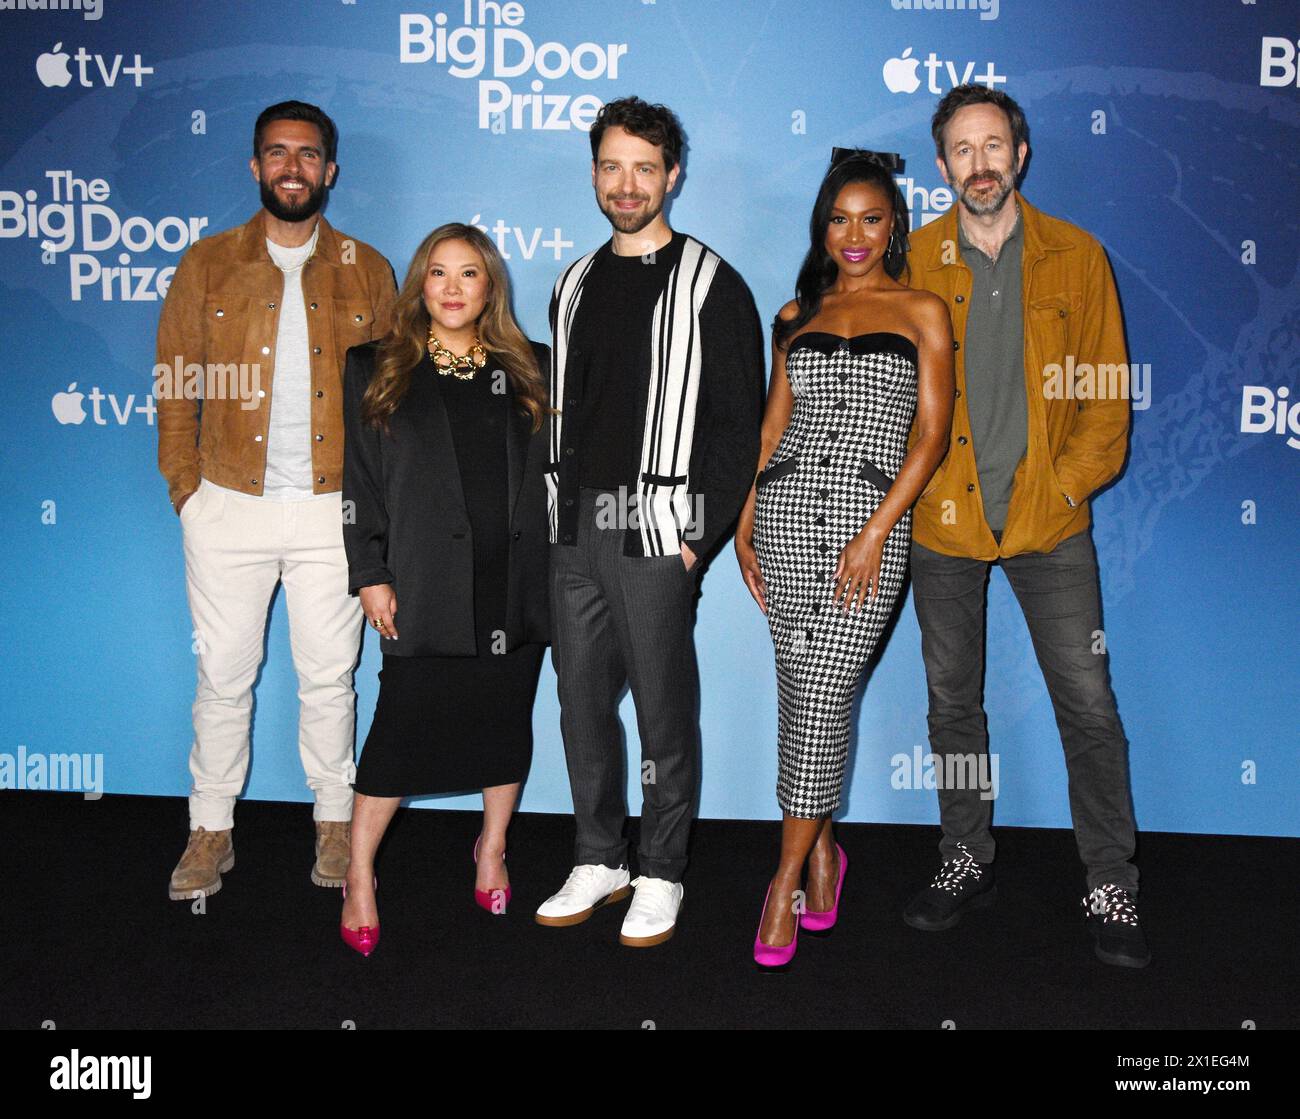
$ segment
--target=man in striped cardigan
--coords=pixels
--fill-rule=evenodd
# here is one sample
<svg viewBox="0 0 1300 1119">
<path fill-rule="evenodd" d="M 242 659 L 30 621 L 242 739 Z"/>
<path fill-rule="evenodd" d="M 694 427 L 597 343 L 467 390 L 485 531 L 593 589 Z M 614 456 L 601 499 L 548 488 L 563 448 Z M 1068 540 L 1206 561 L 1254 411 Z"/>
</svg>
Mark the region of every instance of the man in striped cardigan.
<svg viewBox="0 0 1300 1119">
<path fill-rule="evenodd" d="M 539 924 L 562 927 L 585 921 L 596 908 L 635 893 L 619 941 L 635 948 L 660 944 L 674 933 L 698 788 L 699 684 L 693 637 L 694 603 L 700 564 L 728 535 L 751 485 L 758 457 L 764 368 L 761 327 L 751 295 L 740 275 L 704 244 L 669 227 L 662 208 L 679 175 L 683 133 L 671 110 L 631 97 L 605 105 L 590 132 L 596 200 L 613 227 L 611 240 L 566 268 L 556 283 L 550 310 L 553 335 L 551 449 L 547 478 L 550 519 L 553 661 L 558 675 L 562 728 L 577 823 L 576 864 L 564 886 L 536 912 Z M 630 881 L 626 838 L 625 761 L 618 707 L 625 684 L 634 696 L 641 747 L 643 800 L 637 878 Z"/>
</svg>

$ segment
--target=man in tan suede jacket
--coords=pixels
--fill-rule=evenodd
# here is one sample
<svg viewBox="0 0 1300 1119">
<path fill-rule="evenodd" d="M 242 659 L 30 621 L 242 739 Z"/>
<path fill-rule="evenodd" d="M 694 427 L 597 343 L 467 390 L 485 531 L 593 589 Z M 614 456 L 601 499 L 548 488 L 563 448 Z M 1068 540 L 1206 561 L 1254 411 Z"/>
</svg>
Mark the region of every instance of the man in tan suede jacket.
<svg viewBox="0 0 1300 1119">
<path fill-rule="evenodd" d="M 1082 907 L 1100 960 L 1140 968 L 1151 959 L 1135 906 L 1139 875 L 1133 864 L 1135 826 L 1129 787 L 1128 748 L 1111 689 L 1101 621 L 1097 563 L 1089 531 L 1089 497 L 1118 474 L 1125 460 L 1130 412 L 1129 373 L 1120 306 L 1105 252 L 1088 232 L 1032 207 L 1015 187 L 1028 152 L 1028 127 L 1021 109 L 1005 92 L 964 84 L 943 97 L 931 121 L 939 170 L 958 198 L 949 212 L 910 237 L 910 284 L 941 295 L 954 321 L 956 395 L 949 453 L 915 506 L 912 557 L 913 596 L 928 683 L 930 740 L 939 773 L 976 777 L 939 783 L 942 869 L 903 911 L 908 925 L 928 931 L 952 928 L 966 911 L 994 900 L 992 806 L 988 794 L 988 740 L 983 695 L 986 590 L 992 563 L 1001 566 L 1021 606 L 1054 708 L 1067 764 L 1072 820 L 1089 890 Z"/>
<path fill-rule="evenodd" d="M 319 108 L 292 100 L 267 108 L 256 121 L 251 171 L 261 190 L 262 207 L 247 224 L 198 241 L 179 263 L 161 312 L 154 369 L 160 468 L 180 519 L 198 670 L 191 752 L 190 838 L 168 885 L 171 899 L 215 894 L 233 863 L 233 809 L 247 777 L 252 689 L 261 662 L 269 602 L 277 584 L 283 582 L 300 699 L 299 752 L 315 800 L 316 856 L 310 877 L 318 886 L 341 887 L 349 864 L 355 701 L 352 682 L 363 620 L 358 600 L 350 597 L 342 534 L 341 484 L 343 444 L 341 373 L 347 348 L 385 333 L 396 293 L 392 270 L 375 250 L 334 230 L 319 212 L 336 173 L 336 126 Z"/>
</svg>

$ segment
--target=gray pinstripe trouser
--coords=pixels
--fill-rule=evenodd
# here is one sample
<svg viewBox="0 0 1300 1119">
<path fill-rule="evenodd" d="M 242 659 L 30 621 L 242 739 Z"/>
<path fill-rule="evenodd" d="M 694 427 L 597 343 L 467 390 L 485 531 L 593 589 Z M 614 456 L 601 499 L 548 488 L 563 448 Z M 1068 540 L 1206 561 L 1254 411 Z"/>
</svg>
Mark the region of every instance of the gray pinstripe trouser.
<svg viewBox="0 0 1300 1119">
<path fill-rule="evenodd" d="M 625 753 L 618 707 L 625 684 L 631 688 L 641 746 L 642 811 L 638 863 L 641 875 L 680 882 L 686 865 L 689 831 L 697 805 L 699 744 L 699 681 L 693 634 L 696 567 L 687 572 L 680 554 L 647 557 L 623 555 L 625 528 L 597 526 L 597 491 L 583 488 L 577 543 L 550 545 L 550 596 L 552 623 L 552 657 L 558 679 L 562 731 L 577 825 L 575 864 L 597 863 L 616 868 L 627 863 Z"/>
</svg>

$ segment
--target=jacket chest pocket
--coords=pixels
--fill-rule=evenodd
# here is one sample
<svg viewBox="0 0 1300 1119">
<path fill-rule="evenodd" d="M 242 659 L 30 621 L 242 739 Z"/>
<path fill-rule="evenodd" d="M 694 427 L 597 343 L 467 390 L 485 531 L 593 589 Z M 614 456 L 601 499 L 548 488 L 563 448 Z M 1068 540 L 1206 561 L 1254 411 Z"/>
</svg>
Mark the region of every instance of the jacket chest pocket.
<svg viewBox="0 0 1300 1119">
<path fill-rule="evenodd" d="M 1066 292 L 1032 300 L 1028 305 L 1024 327 L 1038 351 L 1040 364 L 1062 363 L 1076 344 L 1079 315 L 1082 299 L 1078 292 Z"/>
<path fill-rule="evenodd" d="M 368 301 L 337 299 L 333 301 L 334 307 L 333 319 L 337 334 L 340 363 L 347 348 L 371 340 L 374 336 L 374 310 Z"/>
<path fill-rule="evenodd" d="M 203 327 L 206 360 L 219 363 L 247 361 L 249 333 L 253 326 L 250 297 L 246 295 L 210 295 L 205 298 Z M 198 355 L 183 355 L 185 361 L 197 360 Z"/>
</svg>

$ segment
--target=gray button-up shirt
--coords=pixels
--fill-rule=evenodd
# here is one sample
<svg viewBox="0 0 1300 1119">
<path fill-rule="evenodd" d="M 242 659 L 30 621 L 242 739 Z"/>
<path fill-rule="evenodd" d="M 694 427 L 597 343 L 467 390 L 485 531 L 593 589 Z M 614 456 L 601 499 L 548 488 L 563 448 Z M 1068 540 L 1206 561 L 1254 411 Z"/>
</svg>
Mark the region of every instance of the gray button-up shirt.
<svg viewBox="0 0 1300 1119">
<path fill-rule="evenodd" d="M 959 222 L 959 250 L 972 275 L 972 289 L 963 345 L 967 407 L 985 518 L 991 530 L 1003 530 L 1015 471 L 1027 452 L 1028 409 L 1025 378 L 1022 291 L 1023 223 L 1019 215 L 995 262 L 968 240 Z"/>
</svg>

